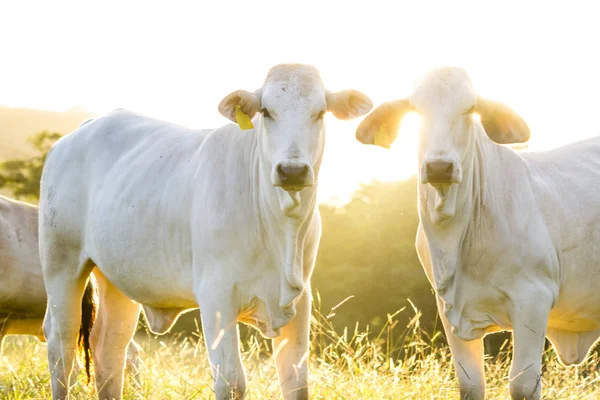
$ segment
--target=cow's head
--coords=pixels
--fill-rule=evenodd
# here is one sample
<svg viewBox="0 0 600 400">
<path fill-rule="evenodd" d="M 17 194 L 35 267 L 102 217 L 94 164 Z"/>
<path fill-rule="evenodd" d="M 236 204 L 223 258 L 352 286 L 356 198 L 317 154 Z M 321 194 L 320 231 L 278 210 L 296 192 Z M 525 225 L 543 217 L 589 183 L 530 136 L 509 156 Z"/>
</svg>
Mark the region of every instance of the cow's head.
<svg viewBox="0 0 600 400">
<path fill-rule="evenodd" d="M 425 185 L 430 184 L 436 191 L 434 222 L 444 221 L 454 216 L 457 188 L 462 182 L 465 165 L 473 151 L 478 128 L 481 124 L 490 139 L 497 143 L 504 144 L 526 142 L 529 138 L 529 128 L 522 118 L 505 105 L 478 97 L 466 72 L 460 68 L 445 67 L 433 70 L 426 75 L 409 98 L 385 103 L 374 110 L 359 126 L 356 133 L 357 139 L 364 144 L 373 144 L 387 146 L 395 140 L 401 119 L 408 111 L 415 111 L 422 115 L 418 150 L 420 163 L 418 173 L 420 182 Z M 480 115 L 480 121 L 473 117 L 474 112 Z"/>
<path fill-rule="evenodd" d="M 270 178 L 273 185 L 289 192 L 296 192 L 314 185 L 322 157 L 325 139 L 324 114 L 330 110 L 338 119 L 349 119 L 364 115 L 372 109 L 372 103 L 368 97 L 359 92 L 352 90 L 330 93 L 326 90 L 316 68 L 306 65 L 289 65 L 283 64 L 271 69 L 261 89 L 251 92 L 241 90 L 231 93 L 222 100 L 219 106 L 219 112 L 236 123 L 236 107 L 252 119 L 259 111 L 263 117 L 256 120 L 259 140 L 261 158 L 270 170 Z"/>
</svg>

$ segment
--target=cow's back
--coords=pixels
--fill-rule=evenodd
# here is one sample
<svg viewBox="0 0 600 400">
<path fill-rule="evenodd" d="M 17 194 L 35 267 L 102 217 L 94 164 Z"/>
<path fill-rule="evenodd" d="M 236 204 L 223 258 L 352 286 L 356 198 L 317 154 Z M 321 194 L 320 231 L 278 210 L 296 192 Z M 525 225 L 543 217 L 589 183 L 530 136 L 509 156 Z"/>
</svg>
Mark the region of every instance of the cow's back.
<svg viewBox="0 0 600 400">
<path fill-rule="evenodd" d="M 145 117 L 123 110 L 117 110 L 81 125 L 76 131 L 60 139 L 49 152 L 44 168 L 40 198 L 40 213 L 43 226 L 48 226 L 59 232 L 68 239 L 81 240 L 87 232 L 82 232 L 81 220 L 86 220 L 94 205 L 108 198 L 115 206 L 126 197 L 137 199 L 147 196 L 150 203 L 159 193 L 161 183 L 188 173 L 190 161 L 209 131 L 193 131 L 183 127 Z M 62 206 L 69 209 L 59 210 Z"/>
<path fill-rule="evenodd" d="M 37 207 L 0 196 L 0 316 L 20 316 L 43 317 L 45 311 L 46 295 L 41 268 L 39 260 L 37 227 L 38 215 Z"/>
<path fill-rule="evenodd" d="M 179 269 L 181 265 L 189 264 L 189 220 L 193 189 L 192 178 L 196 169 L 198 153 L 205 138 L 211 131 L 194 131 L 180 126 L 119 110 L 89 122 L 58 141 L 49 153 L 43 172 L 40 201 L 40 243 L 43 258 L 48 247 L 69 246 L 82 250 L 82 256 L 91 259 L 112 282 L 128 282 L 130 287 L 120 287 L 125 293 L 144 292 L 151 298 L 154 294 L 142 279 L 138 281 L 129 279 L 132 273 L 144 271 L 149 267 L 157 271 L 164 267 Z M 157 290 L 168 287 L 168 279 L 157 279 Z M 186 275 L 181 278 L 189 284 L 191 277 Z"/>
<path fill-rule="evenodd" d="M 600 168 L 600 136 L 577 142 L 546 152 L 520 153 L 528 165 L 531 177 L 532 186 L 537 195 L 542 207 L 565 207 L 574 208 L 576 212 L 578 207 L 596 204 L 600 199 L 600 190 L 594 190 L 599 188 Z"/>
<path fill-rule="evenodd" d="M 588 258 L 587 262 L 593 261 L 588 257 L 592 257 L 595 261 L 600 262 L 600 252 L 591 253 L 594 244 L 600 240 L 600 136 L 568 145 L 548 152 L 522 154 L 529 167 L 531 186 L 538 206 L 543 215 L 553 241 L 559 253 L 564 256 L 571 254 Z"/>
<path fill-rule="evenodd" d="M 547 152 L 524 154 L 530 168 L 532 185 L 540 210 L 543 214 L 548 232 L 552 239 L 554 246 L 553 252 L 557 255 L 561 273 L 560 294 L 556 305 L 551 314 L 549 326 L 574 331 L 586 331 L 600 328 L 600 294 L 597 289 L 600 279 L 600 137 L 594 137 Z"/>
</svg>

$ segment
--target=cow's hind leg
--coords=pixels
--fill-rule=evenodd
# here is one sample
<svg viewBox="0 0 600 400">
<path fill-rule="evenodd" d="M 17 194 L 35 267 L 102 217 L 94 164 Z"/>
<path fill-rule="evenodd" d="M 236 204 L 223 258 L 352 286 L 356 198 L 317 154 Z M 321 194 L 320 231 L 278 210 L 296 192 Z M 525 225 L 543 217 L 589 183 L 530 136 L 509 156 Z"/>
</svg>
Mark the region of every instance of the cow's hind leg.
<svg viewBox="0 0 600 400">
<path fill-rule="evenodd" d="M 137 325 L 140 309 L 140 305 L 129 299 L 111 283 L 96 269 L 93 273 L 97 280 L 99 297 L 98 314 L 92 333 L 91 343 L 95 369 L 96 383 L 99 399 L 110 399 L 120 400 L 122 396 L 125 363 L 127 350 Z"/>
<path fill-rule="evenodd" d="M 44 331 L 47 341 L 48 360 L 51 376 L 53 399 L 67 399 L 69 394 L 69 380 L 73 367 L 73 363 L 78 345 L 78 335 L 82 326 L 82 300 L 87 281 L 93 265 L 78 249 L 74 249 L 67 246 L 54 246 L 47 252 L 42 251 L 42 263 L 46 288 L 48 297 L 48 303 L 44 325 Z"/>
<path fill-rule="evenodd" d="M 239 348 L 239 330 L 237 325 L 238 309 L 232 304 L 232 300 L 227 295 L 217 296 L 206 295 L 205 301 L 198 300 L 201 311 L 203 334 L 213 373 L 215 397 L 218 400 L 227 400 L 231 399 L 239 400 L 245 397 L 246 384 L 245 372 L 242 363 Z M 233 292 L 222 289 L 224 294 Z M 206 294 L 209 291 L 200 291 Z"/>
</svg>

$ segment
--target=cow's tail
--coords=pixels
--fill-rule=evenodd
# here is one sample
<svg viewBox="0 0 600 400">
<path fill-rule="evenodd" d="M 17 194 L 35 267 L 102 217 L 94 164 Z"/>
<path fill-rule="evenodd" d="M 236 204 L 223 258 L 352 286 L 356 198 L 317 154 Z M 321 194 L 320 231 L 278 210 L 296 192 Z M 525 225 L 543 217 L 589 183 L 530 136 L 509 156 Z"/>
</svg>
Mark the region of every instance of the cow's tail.
<svg viewBox="0 0 600 400">
<path fill-rule="evenodd" d="M 85 361 L 85 368 L 88 385 L 90 381 L 90 367 L 92 363 L 92 355 L 90 343 L 90 337 L 92 328 L 95 321 L 97 307 L 95 299 L 95 280 L 91 276 L 86 286 L 82 301 L 81 309 L 82 313 L 81 322 L 78 339 L 78 348 L 81 354 L 82 351 Z"/>
</svg>

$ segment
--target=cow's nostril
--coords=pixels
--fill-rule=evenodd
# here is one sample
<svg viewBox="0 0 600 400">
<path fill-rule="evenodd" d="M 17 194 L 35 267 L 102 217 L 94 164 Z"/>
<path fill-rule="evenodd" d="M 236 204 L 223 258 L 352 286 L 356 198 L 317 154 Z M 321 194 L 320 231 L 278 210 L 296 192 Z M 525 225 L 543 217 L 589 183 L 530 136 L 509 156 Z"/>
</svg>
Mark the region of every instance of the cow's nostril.
<svg viewBox="0 0 600 400">
<path fill-rule="evenodd" d="M 278 172 L 282 177 L 291 178 L 295 178 L 305 176 L 308 174 L 308 168 L 306 165 L 298 166 L 289 166 L 278 165 Z"/>
<path fill-rule="evenodd" d="M 286 175 L 284 171 L 283 167 L 280 163 L 277 167 L 277 173 L 280 177 L 284 177 Z"/>
</svg>

